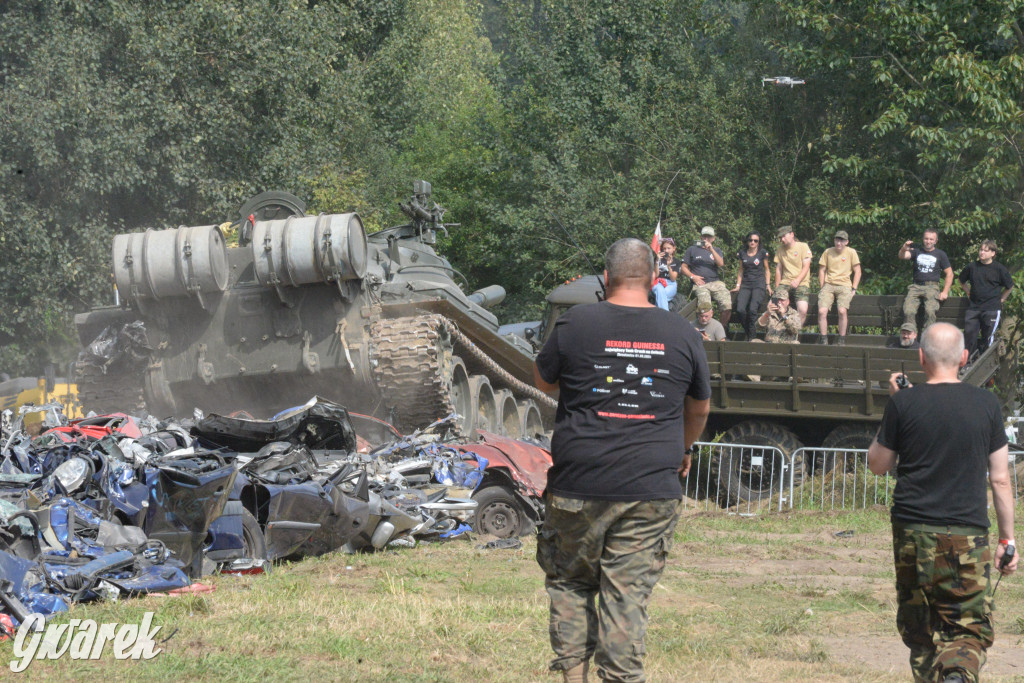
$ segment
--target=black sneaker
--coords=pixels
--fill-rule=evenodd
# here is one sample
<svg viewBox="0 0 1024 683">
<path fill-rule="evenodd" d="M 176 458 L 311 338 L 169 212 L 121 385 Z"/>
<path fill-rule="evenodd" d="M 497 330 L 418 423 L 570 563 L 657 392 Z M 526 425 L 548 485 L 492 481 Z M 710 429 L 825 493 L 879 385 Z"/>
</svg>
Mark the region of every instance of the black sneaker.
<svg viewBox="0 0 1024 683">
<path fill-rule="evenodd" d="M 836 345 L 841 346 L 845 346 L 846 344 L 845 336 L 839 336 L 836 341 Z"/>
<path fill-rule="evenodd" d="M 828 345 L 828 339 L 827 335 L 820 335 L 817 344 L 822 345 Z"/>
</svg>

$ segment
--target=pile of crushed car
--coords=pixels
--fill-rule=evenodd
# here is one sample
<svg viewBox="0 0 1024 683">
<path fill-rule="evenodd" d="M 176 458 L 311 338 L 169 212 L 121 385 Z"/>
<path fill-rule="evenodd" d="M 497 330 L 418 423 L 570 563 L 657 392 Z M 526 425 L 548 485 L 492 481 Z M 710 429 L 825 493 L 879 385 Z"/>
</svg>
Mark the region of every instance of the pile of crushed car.
<svg viewBox="0 0 1024 683">
<path fill-rule="evenodd" d="M 71 602 L 182 589 L 196 578 L 213 572 L 257 573 L 269 570 L 273 562 L 342 550 L 354 552 L 449 538 L 472 531 L 508 539 L 525 533 L 544 518 L 541 497 L 551 459 L 543 444 L 477 432 L 472 439 L 457 437 L 454 414 L 410 435 L 402 435 L 384 421 L 348 412 L 344 407 L 315 397 L 306 404 L 262 421 L 245 414 L 196 416 L 191 420 L 161 420 L 116 414 L 66 421 L 57 405 L 22 408 L 19 415 L 3 414 L 0 460 L 0 615 L 8 625 L 20 623 L 32 612 L 46 615 L 66 610 Z M 22 429 L 25 412 L 43 412 L 46 430 L 36 437 Z"/>
</svg>

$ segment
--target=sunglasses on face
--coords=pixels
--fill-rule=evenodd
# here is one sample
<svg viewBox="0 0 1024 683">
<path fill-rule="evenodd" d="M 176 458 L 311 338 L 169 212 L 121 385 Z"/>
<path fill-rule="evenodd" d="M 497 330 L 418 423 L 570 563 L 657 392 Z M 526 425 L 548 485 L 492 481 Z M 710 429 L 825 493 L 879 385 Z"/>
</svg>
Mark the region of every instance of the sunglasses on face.
<svg viewBox="0 0 1024 683">
<path fill-rule="evenodd" d="M 752 243 L 759 243 L 759 241 L 761 240 L 752 238 L 748 240 L 748 241 Z"/>
</svg>

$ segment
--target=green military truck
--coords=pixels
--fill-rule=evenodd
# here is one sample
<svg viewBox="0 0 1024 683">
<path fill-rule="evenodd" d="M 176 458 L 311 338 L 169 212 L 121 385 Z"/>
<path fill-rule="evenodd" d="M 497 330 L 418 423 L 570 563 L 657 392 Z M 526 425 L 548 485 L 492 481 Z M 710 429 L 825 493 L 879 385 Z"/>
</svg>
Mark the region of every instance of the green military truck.
<svg viewBox="0 0 1024 683">
<path fill-rule="evenodd" d="M 816 294 L 811 296 L 801 344 L 774 344 L 740 341 L 734 332 L 726 342 L 704 342 L 712 378 L 711 412 L 704 441 L 720 436 L 721 443 L 772 446 L 787 455 L 802 447 L 851 449 L 866 448 L 873 438 L 888 400 L 888 380 L 892 372 L 904 372 L 913 384 L 924 380 L 916 350 L 887 347 L 903 321 L 903 295 L 859 295 L 854 298 L 849 313 L 849 330 L 846 346 L 818 345 Z M 1012 344 L 1004 341 L 993 345 L 968 366 L 961 379 L 976 386 L 994 386 L 1008 413 L 1014 398 L 1016 354 Z M 548 296 L 544 319 L 525 330 L 526 336 L 541 345 L 558 316 L 574 304 L 595 302 L 602 287 L 596 276 L 584 276 L 555 288 Z M 773 462 L 745 450 L 745 455 L 731 459 L 730 488 L 741 501 L 761 497 L 779 478 L 783 462 Z M 968 299 L 950 297 L 939 309 L 938 319 L 962 327 Z M 794 481 L 801 481 L 806 467 L 829 467 L 831 463 L 794 462 Z M 691 321 L 696 317 L 696 300 L 682 302 L 677 312 Z M 830 325 L 836 325 L 834 309 L 829 316 Z M 1004 323 L 1004 333 L 1013 323 Z"/>
</svg>

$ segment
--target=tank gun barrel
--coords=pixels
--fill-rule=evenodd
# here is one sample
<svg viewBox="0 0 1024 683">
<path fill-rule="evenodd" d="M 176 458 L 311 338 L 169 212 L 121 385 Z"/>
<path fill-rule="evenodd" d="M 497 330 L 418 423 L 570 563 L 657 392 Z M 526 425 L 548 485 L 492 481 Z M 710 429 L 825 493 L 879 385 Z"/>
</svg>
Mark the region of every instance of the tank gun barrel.
<svg viewBox="0 0 1024 683">
<path fill-rule="evenodd" d="M 500 285 L 490 285 L 476 291 L 467 298 L 471 301 L 484 308 L 489 308 L 502 302 L 506 295 L 506 290 Z"/>
</svg>

